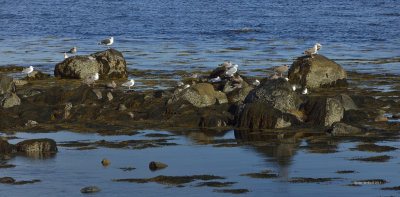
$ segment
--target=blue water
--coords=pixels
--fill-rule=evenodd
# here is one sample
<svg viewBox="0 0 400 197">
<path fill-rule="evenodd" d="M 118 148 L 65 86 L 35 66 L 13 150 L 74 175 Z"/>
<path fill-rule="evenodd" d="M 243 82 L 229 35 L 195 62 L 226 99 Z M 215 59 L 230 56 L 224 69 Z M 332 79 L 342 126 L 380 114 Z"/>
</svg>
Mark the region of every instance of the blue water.
<svg viewBox="0 0 400 197">
<path fill-rule="evenodd" d="M 63 53 L 77 44 L 78 50 L 77 55 L 85 55 L 106 49 L 96 43 L 113 35 L 115 39 L 114 48 L 123 52 L 129 68 L 142 69 L 154 69 L 167 71 L 184 70 L 191 72 L 201 69 L 214 69 L 217 64 L 229 59 L 240 65 L 239 69 L 253 75 L 265 76 L 257 70 L 292 62 L 294 58 L 300 56 L 302 51 L 317 42 L 324 46 L 320 53 L 335 60 L 347 70 L 354 70 L 362 72 L 391 72 L 400 73 L 398 65 L 400 50 L 400 24 L 399 15 L 400 5 L 396 0 L 370 1 L 347 1 L 343 0 L 335 1 L 321 0 L 317 1 L 283 0 L 279 1 L 237 0 L 201 1 L 185 0 L 166 0 L 144 1 L 112 0 L 63 1 L 59 0 L 31 1 L 25 0 L 17 1 L 1 0 L 0 8 L 0 65 L 42 65 L 37 68 L 51 74 L 55 64 L 63 60 Z"/>
</svg>

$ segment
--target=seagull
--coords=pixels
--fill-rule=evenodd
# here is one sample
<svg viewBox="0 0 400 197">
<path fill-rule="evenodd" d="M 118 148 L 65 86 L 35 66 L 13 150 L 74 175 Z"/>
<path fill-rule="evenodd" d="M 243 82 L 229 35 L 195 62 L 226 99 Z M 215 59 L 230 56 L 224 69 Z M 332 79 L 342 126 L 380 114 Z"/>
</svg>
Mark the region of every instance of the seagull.
<svg viewBox="0 0 400 197">
<path fill-rule="evenodd" d="M 278 79 L 277 73 L 275 71 L 274 75 L 272 75 L 268 78 L 271 79 Z"/>
<path fill-rule="evenodd" d="M 99 78 L 99 74 L 97 73 L 94 74 L 89 76 L 87 76 L 82 82 L 82 83 L 87 84 L 89 86 L 94 84 L 96 80 L 100 79 Z"/>
<path fill-rule="evenodd" d="M 227 70 L 225 74 L 230 77 L 231 77 L 236 73 L 238 69 L 238 65 L 236 63 L 233 67 L 228 70 Z"/>
<path fill-rule="evenodd" d="M 294 85 L 292 85 L 292 90 L 295 91 L 296 90 L 296 86 Z"/>
<path fill-rule="evenodd" d="M 72 53 L 73 54 L 77 52 L 77 49 L 75 45 L 73 45 L 75 46 L 66 53 Z"/>
<path fill-rule="evenodd" d="M 319 44 L 318 43 L 314 44 L 313 48 L 310 48 L 304 51 L 303 54 L 311 56 L 312 59 L 313 57 L 312 55 L 317 53 L 318 51 L 318 45 L 320 45 L 321 49 L 322 47 L 323 46 Z"/>
<path fill-rule="evenodd" d="M 306 87 L 302 92 L 302 94 L 308 94 L 308 91 Z"/>
<path fill-rule="evenodd" d="M 64 58 L 67 59 L 68 57 L 67 53 L 65 51 L 64 53 Z"/>
<path fill-rule="evenodd" d="M 256 86 L 260 85 L 260 81 L 256 79 L 252 84 L 252 85 Z"/>
<path fill-rule="evenodd" d="M 91 76 L 96 82 L 99 78 L 99 74 L 97 72 Z"/>
<path fill-rule="evenodd" d="M 322 49 L 322 45 L 318 43 L 315 43 L 316 46 L 317 44 L 317 54 L 318 52 L 318 51 Z"/>
<path fill-rule="evenodd" d="M 220 67 L 225 67 L 227 69 L 231 67 L 232 67 L 232 65 L 231 61 L 229 61 L 219 64 Z"/>
<path fill-rule="evenodd" d="M 108 46 L 108 47 L 112 45 L 114 41 L 114 38 L 112 37 L 108 38 L 110 39 L 106 39 L 100 42 L 99 45 L 103 45 Z"/>
<path fill-rule="evenodd" d="M 185 89 L 186 89 L 190 87 L 190 86 L 191 85 L 187 84 L 182 88 Z"/>
<path fill-rule="evenodd" d="M 135 83 L 133 79 L 129 80 L 129 81 L 122 84 L 121 86 L 128 87 L 130 90 L 130 87 L 134 85 L 134 83 Z"/>
<path fill-rule="evenodd" d="M 288 65 L 287 64 L 283 64 L 285 65 L 274 68 L 274 71 L 279 74 L 280 74 L 281 78 L 282 76 L 282 74 L 288 71 Z"/>
<path fill-rule="evenodd" d="M 28 74 L 29 75 L 32 71 L 33 73 L 34 67 L 33 66 L 29 66 L 29 67 L 22 70 L 22 73 Z"/>
<path fill-rule="evenodd" d="M 213 78 L 209 80 L 209 82 L 214 83 L 220 82 L 221 80 L 220 76 L 215 77 L 217 78 Z"/>
</svg>

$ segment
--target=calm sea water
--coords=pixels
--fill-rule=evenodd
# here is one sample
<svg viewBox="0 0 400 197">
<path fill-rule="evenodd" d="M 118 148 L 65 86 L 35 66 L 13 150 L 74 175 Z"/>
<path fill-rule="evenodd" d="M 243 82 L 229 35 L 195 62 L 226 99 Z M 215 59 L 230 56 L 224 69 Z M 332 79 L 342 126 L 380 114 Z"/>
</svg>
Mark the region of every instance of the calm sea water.
<svg viewBox="0 0 400 197">
<path fill-rule="evenodd" d="M 90 0 L 84 1 L 76 0 L 66 1 L 56 0 L 32 1 L 24 0 L 18 1 L 0 0 L 0 65 L 44 65 L 37 68 L 52 74 L 55 64 L 63 60 L 63 53 L 77 44 L 78 50 L 77 55 L 86 55 L 107 48 L 96 43 L 111 36 L 115 38 L 114 48 L 123 52 L 129 68 L 166 70 L 185 70 L 191 72 L 201 69 L 214 69 L 218 63 L 229 60 L 240 65 L 240 70 L 256 75 L 263 76 L 256 70 L 291 62 L 303 52 L 317 41 L 323 45 L 322 54 L 336 61 L 348 70 L 354 70 L 368 72 L 399 72 L 400 42 L 400 4 L 395 0 L 365 1 L 360 0 L 352 1 L 339 0 L 335 1 L 322 0 L 316 1 L 292 0 L 270 1 L 252 0 L 248 1 L 234 0 L 202 1 L 184 0 L 156 0 L 152 1 L 124 0 Z"/>
</svg>

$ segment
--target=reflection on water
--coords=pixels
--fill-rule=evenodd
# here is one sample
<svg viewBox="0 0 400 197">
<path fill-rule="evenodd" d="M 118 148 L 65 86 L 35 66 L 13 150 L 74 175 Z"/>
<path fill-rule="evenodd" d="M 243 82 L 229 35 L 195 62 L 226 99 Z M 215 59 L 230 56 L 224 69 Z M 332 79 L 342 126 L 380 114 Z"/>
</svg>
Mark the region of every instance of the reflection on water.
<svg viewBox="0 0 400 197">
<path fill-rule="evenodd" d="M 103 196 L 110 195 L 131 196 L 132 192 L 139 195 L 189 196 L 194 194 L 204 196 L 217 196 L 213 187 L 197 187 L 198 183 L 205 182 L 200 180 L 177 187 L 154 183 L 144 183 L 114 182 L 113 179 L 142 178 L 149 178 L 161 175 L 170 176 L 212 175 L 226 177 L 219 182 L 236 182 L 230 186 L 226 186 L 222 189 L 249 189 L 248 196 L 262 196 L 266 193 L 276 196 L 309 196 L 315 194 L 328 194 L 333 196 L 344 195 L 396 195 L 395 191 L 383 190 L 379 188 L 398 186 L 398 180 L 397 173 L 399 165 L 398 150 L 382 153 L 392 158 L 386 162 L 380 163 L 356 161 L 350 159 L 357 157 L 368 157 L 380 154 L 354 150 L 357 146 L 357 142 L 337 141 L 326 142 L 327 145 L 334 145 L 336 151 L 327 153 L 314 153 L 310 150 L 315 149 L 316 145 L 321 146 L 321 142 L 295 140 L 293 136 L 286 137 L 276 133 L 247 133 L 243 131 L 213 132 L 203 133 L 199 131 L 173 132 L 142 130 L 139 134 L 128 136 L 100 136 L 96 134 L 83 134 L 64 132 L 35 134 L 25 133 L 16 133 L 18 139 L 8 140 L 13 144 L 25 139 L 38 138 L 51 138 L 57 141 L 59 152 L 51 157 L 26 157 L 20 154 L 6 162 L 17 166 L 13 168 L 0 168 L 2 176 L 9 176 L 19 180 L 29 180 L 40 179 L 41 182 L 17 186 L 0 184 L 0 190 L 14 196 L 24 196 L 28 190 L 32 196 L 74 196 L 79 195 L 79 190 L 86 186 L 95 185 L 103 190 L 96 195 Z M 72 146 L 78 144 L 83 145 L 103 141 L 119 144 L 135 140 L 166 139 L 168 143 L 162 146 L 139 149 L 129 146 L 123 148 L 98 146 L 94 149 L 79 149 L 83 146 Z M 383 185 L 363 185 L 359 187 L 346 186 L 356 180 L 366 180 L 369 179 L 383 179 L 389 182 Z M 296 177 L 317 178 L 327 178 L 331 181 L 320 183 L 289 183 Z M 279 176 L 275 178 L 255 178 L 240 175 L 254 173 L 261 173 L 267 170 Z M 148 167 L 149 161 L 159 161 L 168 165 L 165 169 L 153 172 Z M 383 141 L 375 144 L 400 148 L 398 142 Z M 268 136 L 269 140 L 256 140 L 256 138 L 246 137 L 251 135 Z M 100 163 L 103 158 L 110 160 L 112 165 L 105 167 Z M 356 173 L 340 174 L 336 171 L 354 171 Z M 135 169 L 128 171 L 120 170 L 126 168 Z M 178 145 L 169 146 L 170 142 Z"/>
</svg>

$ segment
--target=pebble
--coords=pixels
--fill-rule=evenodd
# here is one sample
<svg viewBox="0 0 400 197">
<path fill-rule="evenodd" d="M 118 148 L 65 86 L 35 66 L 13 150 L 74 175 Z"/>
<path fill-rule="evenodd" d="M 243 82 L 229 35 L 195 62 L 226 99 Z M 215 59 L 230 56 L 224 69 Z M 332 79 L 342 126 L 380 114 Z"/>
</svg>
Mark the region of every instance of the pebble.
<svg viewBox="0 0 400 197">
<path fill-rule="evenodd" d="M 168 167 L 168 165 L 160 162 L 152 161 L 149 163 L 149 167 L 151 171 L 152 170 L 153 171 L 162 169 Z"/>
<path fill-rule="evenodd" d="M 111 163 L 108 159 L 104 158 L 101 162 L 103 166 L 107 166 L 111 164 Z"/>
</svg>

